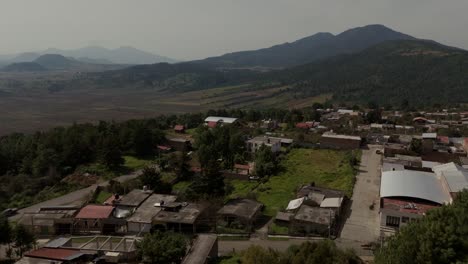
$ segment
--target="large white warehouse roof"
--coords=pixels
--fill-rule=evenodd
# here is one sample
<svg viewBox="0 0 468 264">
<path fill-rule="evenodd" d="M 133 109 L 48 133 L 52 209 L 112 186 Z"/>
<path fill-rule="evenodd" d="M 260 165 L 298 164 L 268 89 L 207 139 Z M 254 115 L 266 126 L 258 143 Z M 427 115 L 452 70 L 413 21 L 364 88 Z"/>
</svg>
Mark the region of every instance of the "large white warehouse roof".
<svg viewBox="0 0 468 264">
<path fill-rule="evenodd" d="M 210 116 L 205 119 L 205 122 L 220 122 L 228 124 L 234 123 L 237 119 L 237 118 L 226 117 L 222 117 Z"/>
<path fill-rule="evenodd" d="M 387 197 L 406 197 L 423 199 L 440 204 L 450 203 L 451 199 L 450 194 L 443 189 L 442 184 L 436 175 L 433 173 L 417 171 L 406 170 L 404 171 L 387 171 L 382 173 L 380 195 L 382 198 Z"/>
</svg>

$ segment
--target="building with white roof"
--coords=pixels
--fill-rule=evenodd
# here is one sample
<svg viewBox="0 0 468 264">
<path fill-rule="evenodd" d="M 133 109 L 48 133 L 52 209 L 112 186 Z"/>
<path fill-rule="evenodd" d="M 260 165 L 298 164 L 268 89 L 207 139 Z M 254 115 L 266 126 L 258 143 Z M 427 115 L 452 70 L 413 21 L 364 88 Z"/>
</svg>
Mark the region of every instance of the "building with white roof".
<svg viewBox="0 0 468 264">
<path fill-rule="evenodd" d="M 380 194 L 380 206 L 381 230 L 394 230 L 414 219 L 424 216 L 428 210 L 446 204 L 450 204 L 459 192 L 468 188 L 468 171 L 453 163 L 432 166 L 432 172 L 408 170 L 391 170 L 382 172 Z"/>
<path fill-rule="evenodd" d="M 205 121 L 206 124 L 213 123 L 233 124 L 234 123 L 238 120 L 237 118 L 227 117 L 220 117 L 214 116 L 210 116 L 206 118 Z"/>
</svg>

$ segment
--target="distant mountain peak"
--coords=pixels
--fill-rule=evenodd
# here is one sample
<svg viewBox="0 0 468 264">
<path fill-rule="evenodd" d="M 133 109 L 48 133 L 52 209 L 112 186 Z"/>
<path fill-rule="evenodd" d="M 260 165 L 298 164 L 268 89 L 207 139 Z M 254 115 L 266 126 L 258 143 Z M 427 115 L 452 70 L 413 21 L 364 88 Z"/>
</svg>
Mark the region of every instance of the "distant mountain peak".
<svg viewBox="0 0 468 264">
<path fill-rule="evenodd" d="M 361 27 L 353 28 L 336 35 L 326 32 L 320 32 L 304 38 L 295 41 L 257 50 L 237 52 L 229 53 L 218 57 L 214 57 L 199 61 L 199 63 L 205 63 L 219 67 L 263 67 L 280 68 L 300 65 L 333 56 L 358 52 L 382 42 L 390 40 L 415 39 L 414 37 L 395 31 L 383 25 L 374 24 Z"/>
</svg>

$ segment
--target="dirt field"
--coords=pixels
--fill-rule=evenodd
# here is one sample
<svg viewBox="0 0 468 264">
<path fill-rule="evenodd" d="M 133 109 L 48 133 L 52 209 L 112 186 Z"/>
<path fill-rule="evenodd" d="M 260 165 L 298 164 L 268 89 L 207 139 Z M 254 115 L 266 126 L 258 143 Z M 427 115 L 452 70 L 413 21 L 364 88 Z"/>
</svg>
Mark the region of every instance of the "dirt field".
<svg viewBox="0 0 468 264">
<path fill-rule="evenodd" d="M 16 132 L 31 132 L 48 129 L 57 126 L 68 125 L 73 123 L 96 122 L 100 120 L 114 121 L 121 121 L 136 118 L 147 118 L 162 114 L 174 114 L 199 112 L 210 109 L 283 107 L 288 108 L 309 106 L 316 102 L 324 102 L 329 96 L 296 99 L 290 94 L 286 92 L 286 87 L 277 87 L 259 90 L 252 90 L 249 85 L 216 88 L 193 92 L 179 93 L 175 94 L 148 89 L 97 89 L 84 87 L 76 90 L 65 90 L 53 93 L 30 89 L 26 91 L 21 90 L 7 95 L 0 95 L 0 135 Z"/>
</svg>

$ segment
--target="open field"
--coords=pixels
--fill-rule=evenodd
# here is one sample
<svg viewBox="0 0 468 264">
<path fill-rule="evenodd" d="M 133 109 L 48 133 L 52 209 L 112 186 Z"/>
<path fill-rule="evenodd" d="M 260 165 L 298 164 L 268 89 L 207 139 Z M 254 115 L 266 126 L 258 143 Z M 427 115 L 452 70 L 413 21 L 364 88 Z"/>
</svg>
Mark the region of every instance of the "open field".
<svg viewBox="0 0 468 264">
<path fill-rule="evenodd" d="M 180 93 L 165 92 L 147 88 L 104 88 L 98 89 L 84 85 L 79 88 L 49 91 L 41 86 L 48 80 L 56 80 L 69 79 L 74 77 L 64 73 L 63 75 L 15 75 L 11 76 L 0 74 L 0 135 L 16 132 L 31 132 L 48 129 L 52 127 L 68 125 L 75 123 L 96 122 L 100 120 L 115 121 L 122 121 L 137 118 L 148 118 L 163 114 L 178 114 L 205 111 L 209 109 L 242 108 L 257 108 L 280 107 L 289 108 L 310 106 L 315 102 L 323 102 L 332 95 L 319 96 L 308 98 L 294 98 L 294 95 L 287 92 L 287 87 L 278 87 L 255 89 L 248 84 L 235 86 L 221 87 L 197 91 Z M 19 82 L 15 89 L 10 88 L 12 83 Z M 5 83 L 11 84 L 7 87 Z"/>
<path fill-rule="evenodd" d="M 240 197 L 245 196 L 250 193 L 254 193 L 259 201 L 265 205 L 265 214 L 269 216 L 274 216 L 276 212 L 286 207 L 289 201 L 295 197 L 295 193 L 302 185 L 314 182 L 318 186 L 342 190 L 351 198 L 354 183 L 355 173 L 347 158 L 346 152 L 342 151 L 325 150 L 303 149 L 293 149 L 281 163 L 283 170 L 277 175 L 272 177 L 266 182 L 257 186 L 248 182 L 233 182 L 234 190 L 232 196 Z"/>
</svg>

